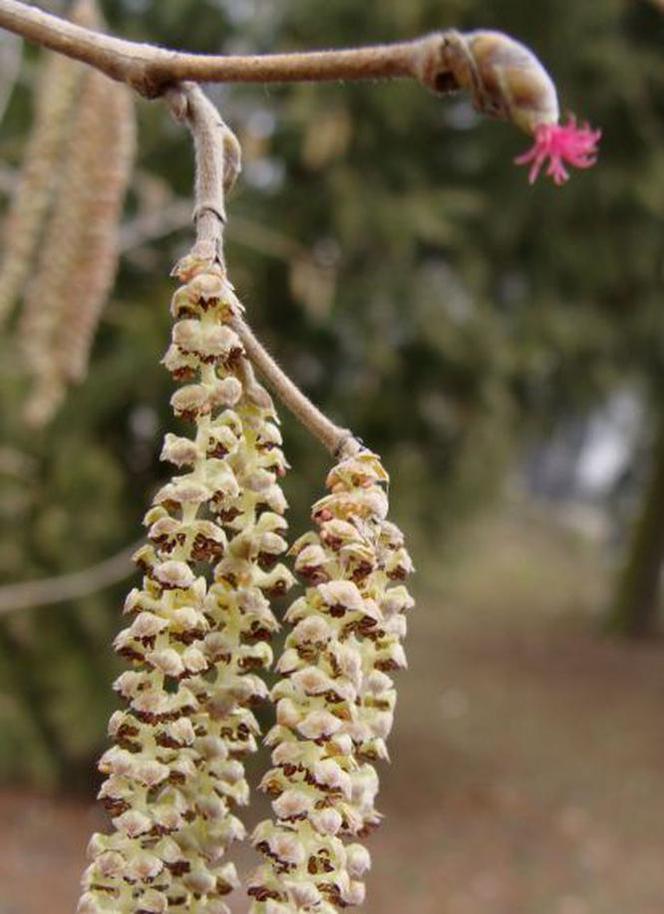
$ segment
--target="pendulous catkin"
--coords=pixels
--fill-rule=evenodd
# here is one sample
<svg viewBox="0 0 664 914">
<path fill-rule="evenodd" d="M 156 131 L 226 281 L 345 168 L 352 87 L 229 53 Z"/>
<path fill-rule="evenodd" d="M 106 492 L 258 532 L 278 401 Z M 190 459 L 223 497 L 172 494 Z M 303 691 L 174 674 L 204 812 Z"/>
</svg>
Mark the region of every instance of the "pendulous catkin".
<svg viewBox="0 0 664 914">
<path fill-rule="evenodd" d="M 91 70 L 85 77 L 63 156 L 63 171 L 33 278 L 27 288 L 19 331 L 26 362 L 33 379 L 33 388 L 26 407 L 26 416 L 32 424 L 41 425 L 50 418 L 63 397 L 68 383 L 79 381 L 85 376 L 92 338 L 116 274 L 118 258 L 117 231 L 134 157 L 135 119 L 130 89 Z"/>
<path fill-rule="evenodd" d="M 34 122 L 26 150 L 16 192 L 12 200 L 3 231 L 3 254 L 0 266 L 0 326 L 8 317 L 30 274 L 34 258 L 58 181 L 61 155 L 79 86 L 85 71 L 84 65 L 56 53 L 47 53 L 36 90 Z"/>
<path fill-rule="evenodd" d="M 251 914 L 294 914 L 299 911 L 333 914 L 338 908 L 362 903 L 365 893 L 362 878 L 371 865 L 368 851 L 354 839 L 364 836 L 381 821 L 374 804 L 379 782 L 373 762 L 387 758 L 386 739 L 392 727 L 396 696 L 390 673 L 406 666 L 401 640 L 406 630 L 405 613 L 414 603 L 402 582 L 413 568 L 399 529 L 387 520 L 387 475 L 375 453 L 361 451 L 340 461 L 327 476 L 328 495 L 314 505 L 312 517 L 317 529 L 298 539 L 292 548 L 296 571 L 308 584 L 307 592 L 290 606 L 285 618 L 293 627 L 277 665 L 281 678 L 270 694 L 276 704 L 277 722 L 266 738 L 274 766 L 264 777 L 260 787 L 272 798 L 273 819 L 259 823 L 251 841 L 266 859 L 250 880 Z"/>
<path fill-rule="evenodd" d="M 143 586 L 130 592 L 124 608 L 131 624 L 116 638 L 115 647 L 133 666 L 114 683 L 128 706 L 112 715 L 109 730 L 115 745 L 102 756 L 99 769 L 108 776 L 99 795 L 112 817 L 113 833 L 93 835 L 89 847 L 90 864 L 84 875 L 79 914 L 227 914 L 224 898 L 238 883 L 235 867 L 224 858 L 228 847 L 246 833 L 235 809 L 249 801 L 242 757 L 255 750 L 259 728 L 251 707 L 268 695 L 259 673 L 272 663 L 270 639 L 277 626 L 268 600 L 287 591 L 295 579 L 278 558 L 286 549 L 285 500 L 279 482 L 286 469 L 277 418 L 270 397 L 254 379 L 240 340 L 227 323 L 242 310 L 221 268 L 189 256 L 178 265 L 175 273 L 183 283 L 172 299 L 174 326 L 164 364 L 176 380 L 184 382 L 170 400 L 176 416 L 195 425 L 193 437 L 166 434 L 162 457 L 181 471 L 158 491 L 145 519 L 151 544 L 141 548 L 134 558 L 144 573 Z"/>
<path fill-rule="evenodd" d="M 111 289 L 118 265 L 118 228 L 135 152 L 135 122 L 133 96 L 126 87 L 102 78 L 97 86 L 90 83 L 88 90 L 90 94 L 88 124 L 84 123 L 82 110 L 78 129 L 82 137 L 95 131 L 98 139 L 87 151 L 87 180 L 90 193 L 87 202 L 85 238 L 69 276 L 69 284 L 61 317 L 57 350 L 62 374 L 68 381 L 79 382 L 86 376 L 91 344 L 101 312 Z M 99 106 L 95 118 L 93 104 L 95 96 Z"/>
</svg>

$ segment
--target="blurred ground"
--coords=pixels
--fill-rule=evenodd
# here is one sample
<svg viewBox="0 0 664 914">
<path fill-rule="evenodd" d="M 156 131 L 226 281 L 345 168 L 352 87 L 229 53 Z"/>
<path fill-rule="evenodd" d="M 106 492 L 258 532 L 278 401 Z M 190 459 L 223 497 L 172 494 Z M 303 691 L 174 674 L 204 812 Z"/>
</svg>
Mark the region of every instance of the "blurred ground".
<svg viewBox="0 0 664 914">
<path fill-rule="evenodd" d="M 383 808 L 388 820 L 369 843 L 375 858 L 366 911 L 395 914 L 662 914 L 664 894 L 664 793 L 660 788 L 664 763 L 664 652 L 661 645 L 619 645 L 594 635 L 590 607 L 600 604 L 603 569 L 595 549 L 572 533 L 552 530 L 537 517 L 520 512 L 477 524 L 449 567 L 437 564 L 436 556 L 420 559 L 419 607 L 411 619 L 408 673 L 402 676 L 397 727 L 391 745 L 394 762 L 384 774 Z M 0 793 L 0 914 L 68 914 L 73 910 L 87 836 L 101 821 L 91 805 L 75 800 L 57 800 L 5 790 Z M 247 906 L 238 898 L 238 912 Z"/>
</svg>

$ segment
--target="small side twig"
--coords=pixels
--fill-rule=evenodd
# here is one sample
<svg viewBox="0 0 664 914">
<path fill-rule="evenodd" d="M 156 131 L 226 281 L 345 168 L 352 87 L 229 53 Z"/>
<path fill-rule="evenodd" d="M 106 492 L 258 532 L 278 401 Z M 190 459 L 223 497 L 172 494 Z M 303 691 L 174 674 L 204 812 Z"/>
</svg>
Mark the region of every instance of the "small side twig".
<svg viewBox="0 0 664 914">
<path fill-rule="evenodd" d="M 0 616 L 16 610 L 24 610 L 83 598 L 121 581 L 136 572 L 131 560 L 132 555 L 145 540 L 141 540 L 113 556 L 93 566 L 78 572 L 52 577 L 11 584 L 0 587 Z"/>
<path fill-rule="evenodd" d="M 338 426 L 316 407 L 283 370 L 256 337 L 251 329 L 245 321 L 237 317 L 232 320 L 231 325 L 241 339 L 248 357 L 257 370 L 268 383 L 280 400 L 293 414 L 331 454 L 338 455 L 354 437 L 351 431 Z"/>
<path fill-rule="evenodd" d="M 196 169 L 194 222 L 196 230 L 196 240 L 189 256 L 202 261 L 224 265 L 223 250 L 223 233 L 226 221 L 225 195 L 234 183 L 241 168 L 241 155 L 238 141 L 222 119 L 217 110 L 198 85 L 185 83 L 168 89 L 164 97 L 176 120 L 187 124 L 194 140 Z M 336 425 L 315 406 L 281 368 L 259 341 L 243 318 L 235 317 L 231 324 L 242 340 L 248 358 L 283 403 L 310 432 L 335 456 L 352 453 L 359 445 L 351 432 Z"/>
<path fill-rule="evenodd" d="M 241 170 L 241 152 L 238 140 L 222 119 L 217 109 L 199 86 L 193 83 L 183 83 L 170 88 L 165 94 L 165 99 L 175 119 L 187 124 L 194 140 L 196 169 L 194 222 L 196 229 L 196 242 L 191 254 L 205 260 L 217 260 L 223 264 L 223 229 L 226 222 L 225 195 L 231 189 Z"/>
</svg>

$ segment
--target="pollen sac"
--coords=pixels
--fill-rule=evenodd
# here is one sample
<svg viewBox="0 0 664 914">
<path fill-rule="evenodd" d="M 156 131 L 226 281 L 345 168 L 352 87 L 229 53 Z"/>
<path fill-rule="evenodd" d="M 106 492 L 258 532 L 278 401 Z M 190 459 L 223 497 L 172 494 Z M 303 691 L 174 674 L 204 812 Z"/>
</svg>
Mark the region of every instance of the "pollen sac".
<svg viewBox="0 0 664 914">
<path fill-rule="evenodd" d="M 243 758 L 256 749 L 260 730 L 253 708 L 269 696 L 260 674 L 272 664 L 271 636 L 279 628 L 270 606 L 270 596 L 285 594 L 294 579 L 280 559 L 287 550 L 284 496 L 278 483 L 287 464 L 281 452 L 277 418 L 267 394 L 259 395 L 240 341 L 227 322 L 241 309 L 221 268 L 188 259 L 181 264 L 178 274 L 183 283 L 173 297 L 174 335 L 163 363 L 183 383 L 170 400 L 176 416 L 193 424 L 192 435 L 166 434 L 161 457 L 175 467 L 175 475 L 158 490 L 144 519 L 149 541 L 133 557 L 145 578 L 124 601 L 125 627 L 116 637 L 115 648 L 132 666 L 117 678 L 114 688 L 127 705 L 112 715 L 108 730 L 114 745 L 103 754 L 98 767 L 106 777 L 98 797 L 112 819 L 112 833 L 92 836 L 79 914 L 181 914 L 185 911 L 229 914 L 224 898 L 238 886 L 237 874 L 225 855 L 230 845 L 246 835 L 236 811 L 249 801 Z M 270 837 L 271 854 L 288 866 L 302 865 L 306 849 L 287 832 Z"/>
<path fill-rule="evenodd" d="M 296 571 L 307 587 L 288 609 L 284 618 L 290 628 L 283 651 L 277 663 L 278 680 L 270 694 L 276 706 L 276 724 L 265 737 L 272 751 L 272 766 L 259 785 L 272 802 L 273 818 L 260 823 L 251 840 L 266 860 L 250 879 L 251 914 L 295 914 L 300 911 L 326 913 L 362 903 L 365 893 L 362 881 L 371 864 L 369 853 L 358 841 L 381 822 L 375 804 L 379 781 L 373 763 L 388 758 L 386 741 L 392 727 L 396 696 L 391 673 L 407 665 L 401 640 L 405 632 L 405 614 L 414 604 L 403 582 L 413 569 L 400 529 L 387 520 L 387 475 L 377 455 L 365 450 L 341 460 L 327 476 L 328 495 L 315 503 L 312 513 L 315 528 L 298 539 L 291 549 Z"/>
</svg>

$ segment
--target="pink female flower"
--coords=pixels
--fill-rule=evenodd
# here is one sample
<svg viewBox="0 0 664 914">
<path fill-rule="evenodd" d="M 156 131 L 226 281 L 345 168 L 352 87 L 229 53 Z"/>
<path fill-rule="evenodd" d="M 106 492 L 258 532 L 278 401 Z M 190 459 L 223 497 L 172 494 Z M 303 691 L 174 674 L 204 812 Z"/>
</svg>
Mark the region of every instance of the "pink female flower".
<svg viewBox="0 0 664 914">
<path fill-rule="evenodd" d="M 591 168 L 596 162 L 598 152 L 597 145 L 601 137 L 601 130 L 592 130 L 588 124 L 577 126 L 576 119 L 571 115 L 567 124 L 541 123 L 534 130 L 535 142 L 533 147 L 515 159 L 515 163 L 521 165 L 530 164 L 529 183 L 533 184 L 549 159 L 546 174 L 553 178 L 554 183 L 559 186 L 565 183 L 570 178 L 565 163 L 581 169 Z"/>
</svg>

